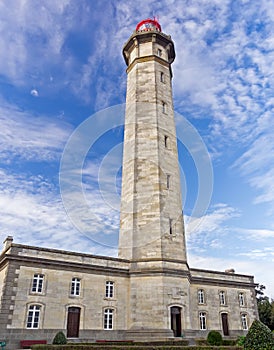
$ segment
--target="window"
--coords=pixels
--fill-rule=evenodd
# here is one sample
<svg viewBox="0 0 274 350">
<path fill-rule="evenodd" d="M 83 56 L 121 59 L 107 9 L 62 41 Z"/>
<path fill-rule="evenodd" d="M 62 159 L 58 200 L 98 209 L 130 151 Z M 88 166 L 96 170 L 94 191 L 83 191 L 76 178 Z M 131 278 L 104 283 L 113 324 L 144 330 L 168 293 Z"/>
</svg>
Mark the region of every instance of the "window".
<svg viewBox="0 0 274 350">
<path fill-rule="evenodd" d="M 40 274 L 34 274 L 33 280 L 32 283 L 32 287 L 31 291 L 34 293 L 42 293 L 43 287 L 43 285 L 44 275 Z"/>
<path fill-rule="evenodd" d="M 160 80 L 163 84 L 165 81 L 165 76 L 163 72 L 160 72 Z"/>
<path fill-rule="evenodd" d="M 39 322 L 41 306 L 39 305 L 32 305 L 30 306 L 29 306 L 27 318 L 27 328 L 38 328 L 39 326 Z"/>
<path fill-rule="evenodd" d="M 168 148 L 169 144 L 169 138 L 166 134 L 164 137 L 164 142 L 165 148 Z"/>
<path fill-rule="evenodd" d="M 224 291 L 220 291 L 219 293 L 220 305 L 226 305 L 225 291 L 224 293 Z"/>
<path fill-rule="evenodd" d="M 166 178 L 166 188 L 169 189 L 170 189 L 170 179 L 171 175 L 168 174 Z"/>
<path fill-rule="evenodd" d="M 113 298 L 114 294 L 114 282 L 110 281 L 107 281 L 106 284 L 106 290 L 105 297 L 108 298 Z"/>
<path fill-rule="evenodd" d="M 204 304 L 205 302 L 205 297 L 204 290 L 200 289 L 199 291 L 198 289 L 198 303 L 200 304 Z"/>
<path fill-rule="evenodd" d="M 81 282 L 79 278 L 72 278 L 71 287 L 71 295 L 74 296 L 79 296 L 80 294 L 80 286 Z"/>
<path fill-rule="evenodd" d="M 244 306 L 245 304 L 244 295 L 245 294 L 241 292 L 240 294 L 239 292 L 239 304 L 240 306 Z"/>
<path fill-rule="evenodd" d="M 173 233 L 173 226 L 172 228 L 173 221 L 170 217 L 169 220 L 169 232 L 171 236 Z"/>
<path fill-rule="evenodd" d="M 111 309 L 105 309 L 104 314 L 104 329 L 108 330 L 113 329 L 113 310 Z"/>
<path fill-rule="evenodd" d="M 200 311 L 199 316 L 200 330 L 206 330 L 206 314 L 205 312 L 201 312 Z"/>
<path fill-rule="evenodd" d="M 162 102 L 162 112 L 165 113 L 166 113 L 167 109 L 167 106 L 165 102 Z"/>
<path fill-rule="evenodd" d="M 162 50 L 161 49 L 157 49 L 157 54 L 160 58 L 162 55 Z"/>
<path fill-rule="evenodd" d="M 245 314 L 241 314 L 241 318 L 242 328 L 244 330 L 248 330 L 247 317 L 247 315 Z"/>
</svg>

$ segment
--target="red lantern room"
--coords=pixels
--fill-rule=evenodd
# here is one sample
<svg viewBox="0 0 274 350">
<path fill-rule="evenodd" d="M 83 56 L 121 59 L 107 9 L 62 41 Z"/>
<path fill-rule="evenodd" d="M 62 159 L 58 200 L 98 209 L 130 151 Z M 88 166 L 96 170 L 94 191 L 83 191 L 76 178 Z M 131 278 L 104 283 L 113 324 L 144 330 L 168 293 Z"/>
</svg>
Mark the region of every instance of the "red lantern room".
<svg viewBox="0 0 274 350">
<path fill-rule="evenodd" d="M 154 30 L 162 32 L 161 31 L 161 27 L 159 23 L 155 17 L 153 18 L 155 19 L 147 19 L 143 20 L 137 24 L 136 29 L 136 31 L 149 31 Z"/>
</svg>

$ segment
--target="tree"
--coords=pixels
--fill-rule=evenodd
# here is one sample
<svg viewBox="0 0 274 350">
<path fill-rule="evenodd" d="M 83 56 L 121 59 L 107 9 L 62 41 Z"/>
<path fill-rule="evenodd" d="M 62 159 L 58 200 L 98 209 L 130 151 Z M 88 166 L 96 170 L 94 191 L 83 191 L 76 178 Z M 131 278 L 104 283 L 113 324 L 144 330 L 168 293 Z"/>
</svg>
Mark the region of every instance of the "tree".
<svg viewBox="0 0 274 350">
<path fill-rule="evenodd" d="M 257 320 L 254 320 L 246 336 L 244 343 L 244 349 L 247 350 L 273 350 L 274 342 L 271 331 L 268 327 L 261 322 Z"/>
<path fill-rule="evenodd" d="M 259 286 L 255 289 L 259 316 L 260 321 L 262 322 L 272 330 L 274 330 L 274 300 L 270 301 L 268 297 L 264 295 L 264 291 L 266 287 L 263 285 L 257 285 Z"/>
</svg>

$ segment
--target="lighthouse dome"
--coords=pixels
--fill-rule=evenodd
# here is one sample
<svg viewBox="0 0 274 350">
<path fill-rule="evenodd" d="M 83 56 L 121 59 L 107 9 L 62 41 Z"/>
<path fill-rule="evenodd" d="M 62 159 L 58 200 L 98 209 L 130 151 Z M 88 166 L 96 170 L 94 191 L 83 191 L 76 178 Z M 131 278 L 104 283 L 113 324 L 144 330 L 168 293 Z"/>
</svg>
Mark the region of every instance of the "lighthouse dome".
<svg viewBox="0 0 274 350">
<path fill-rule="evenodd" d="M 161 27 L 159 23 L 156 18 L 152 19 L 148 18 L 148 19 L 143 20 L 138 23 L 136 27 L 136 31 L 150 31 L 152 30 L 161 31 Z"/>
</svg>

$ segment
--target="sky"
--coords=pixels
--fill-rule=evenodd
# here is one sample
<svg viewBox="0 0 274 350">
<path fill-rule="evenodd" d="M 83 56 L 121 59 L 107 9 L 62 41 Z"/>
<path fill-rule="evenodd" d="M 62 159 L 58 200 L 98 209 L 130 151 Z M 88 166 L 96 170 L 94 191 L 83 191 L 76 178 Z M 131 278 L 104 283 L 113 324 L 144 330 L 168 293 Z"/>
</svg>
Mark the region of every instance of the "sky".
<svg viewBox="0 0 274 350">
<path fill-rule="evenodd" d="M 176 120 L 189 267 L 224 271 L 228 268 L 234 268 L 236 273 L 254 275 L 255 282 L 267 286 L 265 294 L 274 299 L 274 187 L 273 183 L 274 175 L 274 7 L 269 0 L 155 0 L 140 3 L 133 0 L 0 0 L 0 11 L 0 233 L 2 241 L 10 234 L 16 243 L 104 255 L 116 256 L 118 239 L 123 133 L 123 117 L 126 89 L 126 67 L 122 54 L 123 45 L 133 32 L 139 21 L 157 16 L 164 33 L 171 35 L 175 45 L 176 58 L 172 66 L 174 106 Z M 193 134 L 197 144 L 191 143 Z M 202 202 L 202 210 L 195 209 Z"/>
</svg>

